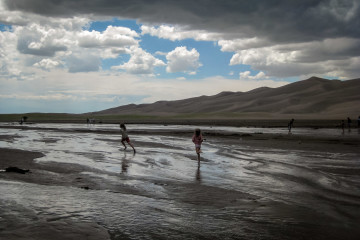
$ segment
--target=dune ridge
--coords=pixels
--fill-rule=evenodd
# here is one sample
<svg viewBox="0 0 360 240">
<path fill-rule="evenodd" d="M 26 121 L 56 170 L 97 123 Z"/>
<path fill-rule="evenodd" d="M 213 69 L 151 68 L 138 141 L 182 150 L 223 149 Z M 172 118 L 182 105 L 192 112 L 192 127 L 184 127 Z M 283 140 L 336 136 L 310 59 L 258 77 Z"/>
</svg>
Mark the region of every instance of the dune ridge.
<svg viewBox="0 0 360 240">
<path fill-rule="evenodd" d="M 318 118 L 342 118 L 346 116 L 356 117 L 360 114 L 359 110 L 360 98 L 360 78 L 346 81 L 334 80 L 330 80 L 316 77 L 312 77 L 306 80 L 300 81 L 276 88 L 261 87 L 247 92 L 222 92 L 216 95 L 210 96 L 203 96 L 180 100 L 172 101 L 160 101 L 150 104 L 130 104 L 92 113 L 92 114 L 105 115 L 117 114 L 130 115 L 148 115 L 169 116 L 181 114 L 214 114 L 220 116 L 228 114 L 238 114 L 249 117 L 264 117 L 268 118 L 292 116 L 317 119 Z"/>
</svg>

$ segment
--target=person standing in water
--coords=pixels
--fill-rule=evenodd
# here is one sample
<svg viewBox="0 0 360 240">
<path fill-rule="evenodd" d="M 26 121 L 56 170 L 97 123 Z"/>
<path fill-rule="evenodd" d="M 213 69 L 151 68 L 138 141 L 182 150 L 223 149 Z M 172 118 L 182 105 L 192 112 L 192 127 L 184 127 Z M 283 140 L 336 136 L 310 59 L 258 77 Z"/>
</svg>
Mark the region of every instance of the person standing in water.
<svg viewBox="0 0 360 240">
<path fill-rule="evenodd" d="M 201 149 L 201 145 L 204 140 L 202 136 L 201 131 L 198 127 L 196 130 L 195 128 L 195 132 L 192 138 L 193 143 L 195 144 L 195 149 L 198 157 L 198 161 L 200 165 L 200 157 Z"/>
<path fill-rule="evenodd" d="M 126 150 L 127 146 L 126 148 L 125 141 L 133 148 L 134 153 L 136 153 L 136 151 L 127 134 L 125 124 L 121 123 L 123 124 L 120 124 L 120 132 L 122 136 L 121 144 L 122 143 L 124 147 L 124 150 Z"/>
<path fill-rule="evenodd" d="M 290 119 L 292 120 L 288 123 L 288 128 L 290 134 L 291 132 L 291 130 L 293 126 L 294 120 L 295 119 Z"/>
</svg>

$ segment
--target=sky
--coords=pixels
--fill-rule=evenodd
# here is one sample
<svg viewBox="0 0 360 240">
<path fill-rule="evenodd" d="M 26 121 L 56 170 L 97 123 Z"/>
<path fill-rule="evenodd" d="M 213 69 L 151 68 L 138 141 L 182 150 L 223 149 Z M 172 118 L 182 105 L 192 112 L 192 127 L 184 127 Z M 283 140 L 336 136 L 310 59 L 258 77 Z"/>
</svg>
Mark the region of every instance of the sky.
<svg viewBox="0 0 360 240">
<path fill-rule="evenodd" d="M 152 103 L 161 100 L 176 100 L 205 95 L 214 95 L 223 91 L 247 91 L 260 87 L 278 87 L 315 76 L 331 79 L 349 80 L 360 77 L 360 0 L 250 0 L 141 0 L 0 0 L 0 113 L 53 112 L 84 113 L 102 110 L 128 104 Z"/>
</svg>

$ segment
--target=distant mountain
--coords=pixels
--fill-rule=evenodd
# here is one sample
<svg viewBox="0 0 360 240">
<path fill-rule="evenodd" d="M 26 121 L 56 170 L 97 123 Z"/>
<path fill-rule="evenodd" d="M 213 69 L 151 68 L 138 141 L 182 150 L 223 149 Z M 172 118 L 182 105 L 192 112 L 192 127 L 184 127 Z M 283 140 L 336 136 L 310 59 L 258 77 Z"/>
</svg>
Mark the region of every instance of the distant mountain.
<svg viewBox="0 0 360 240">
<path fill-rule="evenodd" d="M 269 88 L 265 87 L 259 88 L 246 92 L 222 92 L 213 96 L 203 96 L 181 100 L 173 101 L 160 101 L 150 104 L 141 104 L 137 105 L 133 104 L 117 107 L 92 113 L 96 115 L 152 115 L 165 116 L 190 114 L 206 114 L 220 117 L 231 116 L 241 116 L 249 118 L 255 117 L 266 118 L 277 118 L 293 116 L 299 117 L 324 118 L 335 118 L 347 116 L 356 117 L 360 115 L 360 78 L 346 81 L 334 80 L 330 80 L 314 77 L 293 83 L 277 88 Z"/>
</svg>

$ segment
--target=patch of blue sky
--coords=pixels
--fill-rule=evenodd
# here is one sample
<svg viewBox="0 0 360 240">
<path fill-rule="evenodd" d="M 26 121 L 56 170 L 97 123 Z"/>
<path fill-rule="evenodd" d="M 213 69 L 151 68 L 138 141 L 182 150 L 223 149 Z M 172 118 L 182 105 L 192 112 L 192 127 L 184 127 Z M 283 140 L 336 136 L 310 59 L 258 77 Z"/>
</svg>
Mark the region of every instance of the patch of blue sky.
<svg viewBox="0 0 360 240">
<path fill-rule="evenodd" d="M 1 24 L 0 22 L 0 31 L 4 32 L 7 31 L 11 31 L 12 30 L 12 26 L 11 25 Z"/>
<path fill-rule="evenodd" d="M 167 39 L 164 39 L 152 36 L 148 34 L 144 34 L 146 35 L 142 35 L 140 44 L 141 48 L 150 53 L 154 55 L 156 52 L 160 52 L 167 53 L 173 50 L 177 47 L 181 45 L 178 41 L 171 41 Z"/>
<path fill-rule="evenodd" d="M 115 18 L 111 19 L 113 20 L 103 21 L 97 21 L 91 22 L 89 27 L 88 30 L 90 31 L 94 30 L 100 32 L 102 32 L 106 30 L 108 26 L 115 26 L 126 27 L 131 29 L 135 31 L 140 34 L 141 30 L 140 28 L 141 26 L 134 20 L 122 20 Z"/>
</svg>

